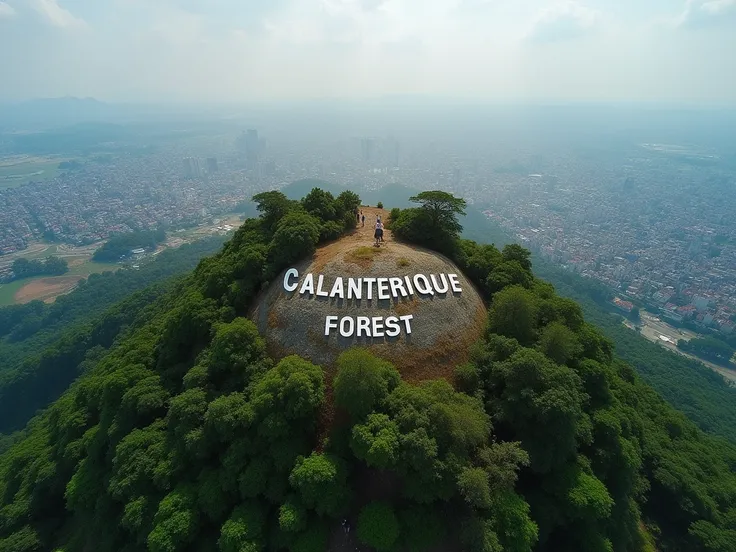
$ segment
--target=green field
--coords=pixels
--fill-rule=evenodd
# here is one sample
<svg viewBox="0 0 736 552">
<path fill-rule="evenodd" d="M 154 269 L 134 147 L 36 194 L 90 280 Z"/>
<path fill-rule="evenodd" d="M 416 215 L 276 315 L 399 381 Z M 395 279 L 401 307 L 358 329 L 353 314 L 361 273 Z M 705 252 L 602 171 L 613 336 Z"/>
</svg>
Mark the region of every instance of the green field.
<svg viewBox="0 0 736 552">
<path fill-rule="evenodd" d="M 0 284 L 0 307 L 15 304 L 15 294 L 23 287 L 37 280 L 43 279 L 66 278 L 73 276 L 86 277 L 94 273 L 100 273 L 117 269 L 120 265 L 108 263 L 101 263 L 88 260 L 83 263 L 75 266 L 71 266 L 69 271 L 64 275 L 56 277 L 43 275 L 14 281 L 8 284 Z"/>
<path fill-rule="evenodd" d="M 49 159 L 40 158 L 19 161 L 17 162 L 0 160 L 0 189 L 17 187 L 32 181 L 38 181 L 51 179 L 58 175 L 61 171 L 57 166 L 65 159 Z"/>
<path fill-rule="evenodd" d="M 17 291 L 34 279 L 30 278 L 21 280 L 14 281 L 8 284 L 0 284 L 0 306 L 4 306 L 11 305 L 15 303 L 14 297 Z"/>
<path fill-rule="evenodd" d="M 69 273 L 68 271 L 64 276 L 73 275 L 87 276 L 93 273 L 99 273 L 117 270 L 121 266 L 115 263 L 103 263 L 89 260 L 82 264 L 77 266 L 70 266 Z"/>
</svg>

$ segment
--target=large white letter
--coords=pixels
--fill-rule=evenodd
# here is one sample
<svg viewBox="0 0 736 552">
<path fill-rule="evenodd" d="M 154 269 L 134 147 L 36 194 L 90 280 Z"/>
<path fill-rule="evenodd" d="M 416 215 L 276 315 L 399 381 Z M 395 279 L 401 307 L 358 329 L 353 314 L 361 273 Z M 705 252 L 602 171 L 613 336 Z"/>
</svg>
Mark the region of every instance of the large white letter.
<svg viewBox="0 0 736 552">
<path fill-rule="evenodd" d="M 324 283 L 324 276 L 321 274 L 319 274 L 318 279 L 318 284 L 317 288 L 316 295 L 324 297 L 328 297 L 329 296 L 328 292 L 323 290 L 322 288 Z"/>
<path fill-rule="evenodd" d="M 337 296 L 341 299 L 344 299 L 344 288 L 343 281 L 342 277 L 338 277 L 333 285 L 333 287 L 330 293 L 330 297 L 333 298 Z"/>
<path fill-rule="evenodd" d="M 292 292 L 296 290 L 298 286 L 298 272 L 295 268 L 290 268 L 292 269 L 287 270 L 285 274 L 283 284 L 284 290 L 288 292 Z M 289 283 L 290 278 L 296 278 L 297 280 L 292 284 Z"/>
<path fill-rule="evenodd" d="M 405 281 L 407 286 L 408 292 L 410 296 L 414 294 L 414 291 L 411 284 L 411 280 L 409 276 L 405 276 Z"/>
<path fill-rule="evenodd" d="M 453 292 L 454 293 L 461 293 L 462 291 L 457 274 L 450 274 L 448 275 Z"/>
<path fill-rule="evenodd" d="M 325 319 L 325 336 L 329 336 L 330 334 L 331 329 L 335 329 L 337 328 L 337 324 L 338 316 L 327 316 Z"/>
<path fill-rule="evenodd" d="M 413 277 L 414 286 L 418 293 L 425 295 L 434 295 L 429 279 L 424 275 L 422 274 L 418 274 Z"/>
<path fill-rule="evenodd" d="M 373 285 L 376 281 L 376 278 L 363 278 L 363 280 L 367 285 L 367 300 L 372 300 L 373 296 Z"/>
<path fill-rule="evenodd" d="M 352 337 L 355 330 L 355 322 L 353 318 L 349 316 L 341 318 L 340 325 L 340 336 L 347 338 Z M 346 322 L 349 323 L 346 328 Z"/>
<path fill-rule="evenodd" d="M 386 332 L 385 332 L 387 337 L 395 337 L 400 334 L 401 328 L 399 324 L 399 318 L 391 316 L 387 318 L 385 322 Z"/>
<path fill-rule="evenodd" d="M 299 294 L 303 294 L 308 291 L 309 295 L 314 295 L 314 284 L 313 277 L 312 273 L 308 273 L 305 278 L 303 282 Z"/>
<path fill-rule="evenodd" d="M 393 277 L 389 279 L 391 288 L 391 293 L 394 298 L 398 298 L 400 293 L 402 297 L 407 297 L 407 293 L 404 287 L 403 280 L 398 277 Z"/>
<path fill-rule="evenodd" d="M 372 335 L 375 339 L 375 337 L 384 337 L 383 324 L 383 317 L 372 317 Z"/>
<path fill-rule="evenodd" d="M 398 319 L 405 322 L 406 333 L 411 335 L 411 329 L 410 320 L 414 319 L 413 318 L 413 315 L 409 314 L 411 315 L 406 315 L 402 316 Z"/>
<path fill-rule="evenodd" d="M 388 278 L 377 278 L 378 294 L 378 300 L 385 300 L 390 299 L 388 283 Z"/>
<path fill-rule="evenodd" d="M 371 337 L 371 333 L 370 326 L 371 321 L 369 317 L 359 316 L 357 319 L 357 331 L 356 336 L 361 337 L 364 332 L 366 337 Z"/>
<path fill-rule="evenodd" d="M 442 282 L 442 287 L 440 287 L 434 274 L 430 275 L 433 286 L 436 293 L 440 294 L 444 294 L 448 292 L 449 288 L 448 284 L 447 279 L 444 273 L 440 273 L 439 275 Z"/>
<path fill-rule="evenodd" d="M 357 281 L 353 278 L 349 278 L 348 283 L 348 299 L 362 300 L 362 279 L 358 277 Z"/>
</svg>

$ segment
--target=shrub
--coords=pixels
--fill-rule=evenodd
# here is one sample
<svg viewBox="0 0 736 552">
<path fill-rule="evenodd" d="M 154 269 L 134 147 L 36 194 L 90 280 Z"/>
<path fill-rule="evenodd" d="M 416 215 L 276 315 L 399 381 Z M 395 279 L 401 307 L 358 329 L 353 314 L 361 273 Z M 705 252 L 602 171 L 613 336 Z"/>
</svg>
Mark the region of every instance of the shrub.
<svg viewBox="0 0 736 552">
<path fill-rule="evenodd" d="M 472 395 L 479 388 L 480 376 L 477 367 L 470 363 L 460 365 L 456 368 L 454 373 L 456 386 L 459 391 Z"/>
<path fill-rule="evenodd" d="M 381 502 L 372 502 L 363 508 L 359 516 L 357 530 L 357 535 L 360 542 L 374 548 L 379 552 L 391 550 L 398 539 L 400 530 L 398 521 L 392 507 L 389 504 Z"/>
</svg>

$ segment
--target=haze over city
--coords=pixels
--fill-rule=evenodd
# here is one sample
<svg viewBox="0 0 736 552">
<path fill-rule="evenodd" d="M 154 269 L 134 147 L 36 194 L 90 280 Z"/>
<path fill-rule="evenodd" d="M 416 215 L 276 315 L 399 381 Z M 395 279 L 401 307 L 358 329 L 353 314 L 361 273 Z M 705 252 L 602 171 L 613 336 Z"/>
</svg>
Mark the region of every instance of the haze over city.
<svg viewBox="0 0 736 552">
<path fill-rule="evenodd" d="M 212 0 L 203 3 L 190 0 L 1 0 L 0 5 L 0 100 L 14 101 L 40 97 L 78 96 L 116 102 L 177 103 L 232 103 L 285 99 L 350 99 L 396 95 L 423 95 L 489 102 L 632 101 L 707 104 L 733 104 L 736 100 L 736 68 L 732 57 L 736 47 L 736 0 L 589 0 L 585 1 L 491 0 Z"/>
</svg>

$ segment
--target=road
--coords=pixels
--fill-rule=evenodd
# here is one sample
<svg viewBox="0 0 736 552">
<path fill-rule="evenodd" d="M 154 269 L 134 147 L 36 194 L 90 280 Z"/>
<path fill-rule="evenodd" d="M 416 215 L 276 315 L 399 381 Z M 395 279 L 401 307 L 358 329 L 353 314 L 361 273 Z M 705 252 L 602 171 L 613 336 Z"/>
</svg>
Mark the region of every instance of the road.
<svg viewBox="0 0 736 552">
<path fill-rule="evenodd" d="M 642 310 L 641 313 L 641 330 L 640 334 L 647 339 L 664 347 L 678 354 L 699 362 L 722 375 L 725 378 L 736 385 L 736 370 L 730 370 L 724 367 L 702 359 L 678 349 L 676 345 L 679 339 L 689 340 L 700 336 L 692 331 L 685 329 L 679 329 L 672 326 L 661 320 L 654 315 Z M 624 324 L 632 330 L 636 329 L 633 323 L 626 320 Z"/>
</svg>

